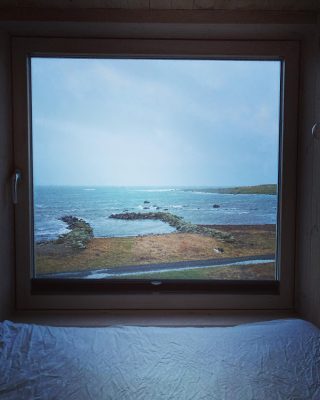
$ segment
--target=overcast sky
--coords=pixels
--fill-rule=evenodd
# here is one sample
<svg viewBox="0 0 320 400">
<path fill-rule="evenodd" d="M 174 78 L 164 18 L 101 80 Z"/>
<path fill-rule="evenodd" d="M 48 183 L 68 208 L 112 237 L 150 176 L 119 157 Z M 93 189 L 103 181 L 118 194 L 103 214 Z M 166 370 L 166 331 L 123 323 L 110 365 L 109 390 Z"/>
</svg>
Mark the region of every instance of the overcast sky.
<svg viewBox="0 0 320 400">
<path fill-rule="evenodd" d="M 276 61 L 207 61 L 75 59 L 32 58 L 32 106 L 34 179 L 36 185 L 93 185 L 214 186 L 248 185 L 277 182 L 278 155 L 280 63 Z"/>
</svg>

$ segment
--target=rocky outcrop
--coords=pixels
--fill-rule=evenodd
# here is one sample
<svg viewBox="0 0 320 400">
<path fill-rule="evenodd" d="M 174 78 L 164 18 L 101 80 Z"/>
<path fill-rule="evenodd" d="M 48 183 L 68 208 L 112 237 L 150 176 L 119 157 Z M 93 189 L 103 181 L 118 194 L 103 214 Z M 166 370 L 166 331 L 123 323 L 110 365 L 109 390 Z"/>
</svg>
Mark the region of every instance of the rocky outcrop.
<svg viewBox="0 0 320 400">
<path fill-rule="evenodd" d="M 112 214 L 108 217 L 111 218 L 125 220 L 159 220 L 163 222 L 167 223 L 172 227 L 176 228 L 177 232 L 188 233 L 195 233 L 213 237 L 227 242 L 231 242 L 234 240 L 231 234 L 220 231 L 215 229 L 194 224 L 185 221 L 183 218 L 173 214 L 164 212 L 153 212 L 145 213 L 127 212 L 129 213 Z"/>
<path fill-rule="evenodd" d="M 59 219 L 66 223 L 70 232 L 63 234 L 59 235 L 59 236 L 55 243 L 59 244 L 63 244 L 67 247 L 70 247 L 76 249 L 85 249 L 88 243 L 93 237 L 93 230 L 89 223 L 82 219 L 72 216 L 64 216 Z"/>
</svg>

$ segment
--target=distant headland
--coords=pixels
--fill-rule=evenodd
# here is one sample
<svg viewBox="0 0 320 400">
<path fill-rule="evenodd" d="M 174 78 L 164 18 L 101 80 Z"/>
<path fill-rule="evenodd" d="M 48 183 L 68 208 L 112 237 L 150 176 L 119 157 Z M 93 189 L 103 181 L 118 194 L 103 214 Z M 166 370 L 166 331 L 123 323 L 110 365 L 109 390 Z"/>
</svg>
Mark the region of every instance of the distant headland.
<svg viewBox="0 0 320 400">
<path fill-rule="evenodd" d="M 263 185 L 248 186 L 244 186 L 225 188 L 192 188 L 182 189 L 185 191 L 200 192 L 205 193 L 209 193 L 232 194 L 254 194 L 277 195 L 277 184 L 261 184 Z"/>
</svg>

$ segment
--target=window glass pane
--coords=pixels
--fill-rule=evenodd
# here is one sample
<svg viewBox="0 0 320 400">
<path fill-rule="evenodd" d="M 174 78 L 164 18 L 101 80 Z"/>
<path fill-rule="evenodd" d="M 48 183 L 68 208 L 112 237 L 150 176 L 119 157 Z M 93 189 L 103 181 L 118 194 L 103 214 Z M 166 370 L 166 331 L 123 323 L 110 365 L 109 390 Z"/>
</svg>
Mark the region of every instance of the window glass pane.
<svg viewBox="0 0 320 400">
<path fill-rule="evenodd" d="M 100 59 L 31 57 L 34 212 L 34 229 L 35 277 L 106 279 L 275 279 L 279 126 L 281 61 Z"/>
</svg>

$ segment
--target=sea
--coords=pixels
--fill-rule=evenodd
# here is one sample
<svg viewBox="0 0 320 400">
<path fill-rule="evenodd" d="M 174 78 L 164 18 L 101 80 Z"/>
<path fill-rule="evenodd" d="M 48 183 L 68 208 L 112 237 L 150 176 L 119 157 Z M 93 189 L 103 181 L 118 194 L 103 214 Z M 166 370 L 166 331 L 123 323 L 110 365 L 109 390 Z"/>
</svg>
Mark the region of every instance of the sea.
<svg viewBox="0 0 320 400">
<path fill-rule="evenodd" d="M 242 224 L 275 224 L 277 219 L 277 195 L 261 195 L 205 193 L 200 188 L 178 187 L 112 187 L 68 186 L 35 186 L 34 191 L 34 226 L 35 242 L 57 239 L 59 235 L 68 232 L 66 224 L 59 219 L 63 216 L 70 215 L 84 219 L 93 227 L 95 237 L 121 237 L 152 234 L 162 234 L 172 232 L 176 230 L 162 221 L 152 220 L 136 220 L 132 221 L 113 219 L 109 218 L 110 214 L 128 212 L 169 212 L 184 218 L 188 222 L 199 224 L 233 225 Z"/>
</svg>

